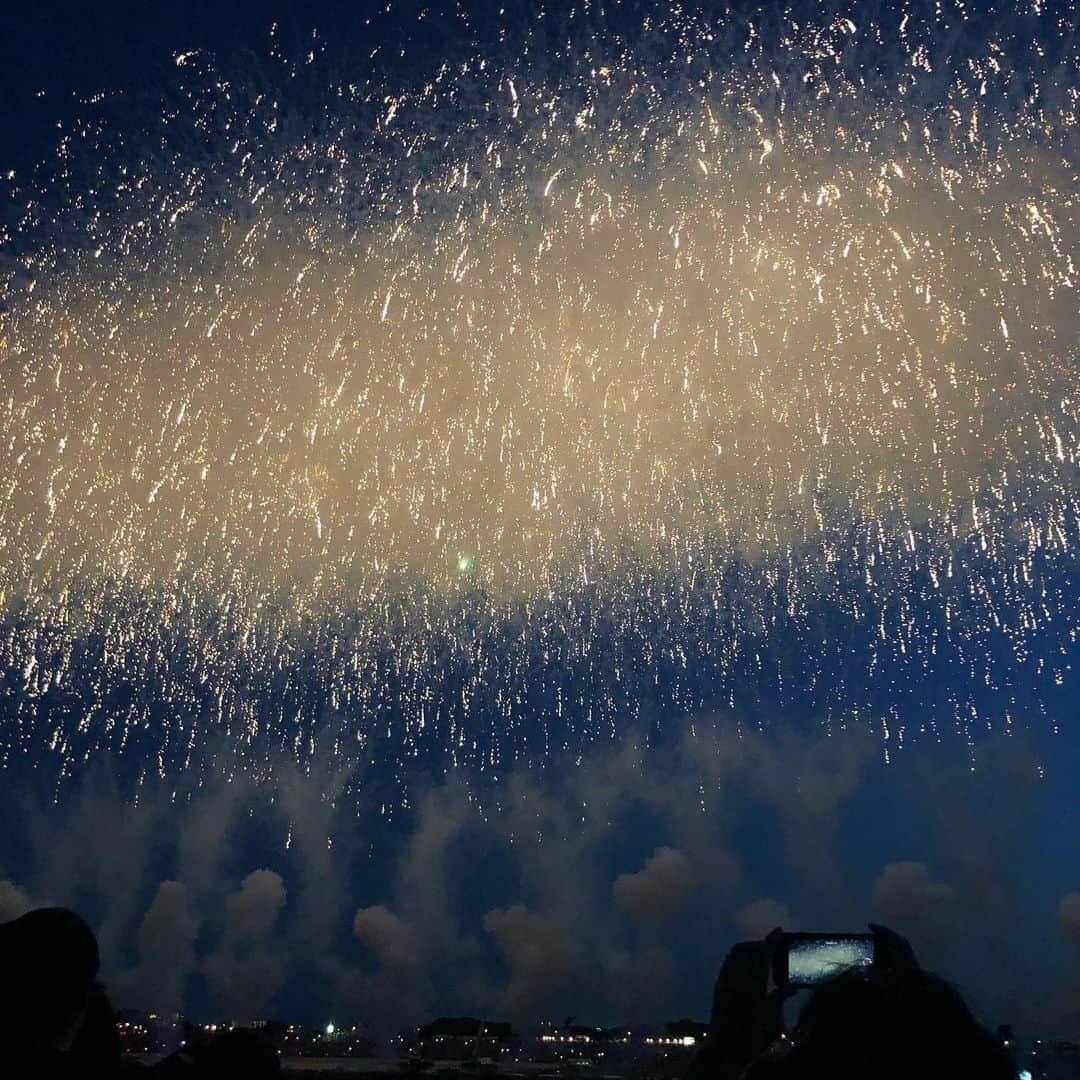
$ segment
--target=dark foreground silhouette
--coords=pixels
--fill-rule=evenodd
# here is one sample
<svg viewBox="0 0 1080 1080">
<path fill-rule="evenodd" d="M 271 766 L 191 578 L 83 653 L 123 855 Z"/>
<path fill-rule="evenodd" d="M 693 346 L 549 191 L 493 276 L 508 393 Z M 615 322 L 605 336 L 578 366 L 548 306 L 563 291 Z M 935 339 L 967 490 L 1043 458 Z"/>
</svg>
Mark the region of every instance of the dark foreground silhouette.
<svg viewBox="0 0 1080 1080">
<path fill-rule="evenodd" d="M 1018 1074 L 1004 1046 L 977 1023 L 959 994 L 940 978 L 920 969 L 907 941 L 883 927 L 872 927 L 875 948 L 872 966 L 840 974 L 814 989 L 792 1032 L 784 1029 L 782 1005 L 793 988 L 770 981 L 775 955 L 785 939 L 778 929 L 761 941 L 739 943 L 728 953 L 715 986 L 709 1045 L 691 1064 L 688 1080 L 801 1080 L 818 1077 L 833 1080 L 1012 1080 Z M 98 980 L 99 952 L 95 936 L 79 915 L 65 909 L 45 907 L 0 926 L 0 1077 L 31 1080 L 47 1077 L 111 1080 L 122 1077 L 257 1080 L 281 1075 L 278 1053 L 256 1033 L 238 1028 L 184 1048 L 150 1067 L 124 1060 L 114 1012 Z"/>
<path fill-rule="evenodd" d="M 0 926 L 0 1076 L 5 1080 L 35 1080 L 55 1077 L 61 1080 L 108 1080 L 129 1077 L 205 1080 L 260 1080 L 281 1075 L 277 1053 L 255 1033 L 241 1029 L 224 1032 L 199 1045 L 185 1048 L 150 1067 L 124 1060 L 114 1012 L 103 988 L 97 982 L 100 955 L 94 934 L 78 915 L 63 908 L 42 908 Z"/>
<path fill-rule="evenodd" d="M 715 986 L 709 1045 L 693 1062 L 688 1080 L 909 1080 L 1015 1080 L 1018 1071 L 1005 1046 L 976 1021 L 960 994 L 942 979 L 920 968 L 909 942 L 885 927 L 871 925 L 876 957 L 870 968 L 845 972 L 813 989 L 793 1030 L 785 1030 L 782 1004 L 795 990 L 770 984 L 774 955 L 784 936 L 778 928 L 761 941 L 739 943 L 729 951 Z"/>
</svg>

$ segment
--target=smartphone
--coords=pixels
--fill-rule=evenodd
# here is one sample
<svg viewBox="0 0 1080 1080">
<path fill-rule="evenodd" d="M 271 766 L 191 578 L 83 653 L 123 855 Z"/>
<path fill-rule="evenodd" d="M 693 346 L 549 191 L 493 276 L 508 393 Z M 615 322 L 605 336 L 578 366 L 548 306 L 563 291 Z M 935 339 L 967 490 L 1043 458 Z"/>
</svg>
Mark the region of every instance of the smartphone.
<svg viewBox="0 0 1080 1080">
<path fill-rule="evenodd" d="M 814 987 L 848 971 L 869 969 L 874 963 L 874 938 L 868 934 L 789 933 L 784 935 L 774 954 L 773 978 L 776 985 L 797 988 Z"/>
</svg>

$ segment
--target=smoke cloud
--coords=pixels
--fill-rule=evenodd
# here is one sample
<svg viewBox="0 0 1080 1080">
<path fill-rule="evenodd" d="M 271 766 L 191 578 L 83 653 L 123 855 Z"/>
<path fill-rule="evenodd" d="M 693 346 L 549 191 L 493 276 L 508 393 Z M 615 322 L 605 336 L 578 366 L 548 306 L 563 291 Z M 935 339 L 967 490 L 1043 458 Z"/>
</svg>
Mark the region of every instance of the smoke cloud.
<svg viewBox="0 0 1080 1080">
<path fill-rule="evenodd" d="M 175 800 L 147 784 L 134 811 L 108 782 L 89 784 L 69 807 L 44 804 L 27 819 L 34 860 L 12 870 L 0 886 L 0 915 L 15 915 L 39 897 L 84 911 L 102 939 L 103 975 L 118 1005 L 167 1010 L 181 1008 L 203 984 L 211 1019 L 269 1016 L 352 1019 L 381 1035 L 442 1012 L 502 1015 L 521 1021 L 572 1014 L 603 1024 L 707 1014 L 712 981 L 729 944 L 773 929 L 857 929 L 874 917 L 909 935 L 926 964 L 982 995 L 987 961 L 1011 911 L 1003 841 L 1008 825 L 986 809 L 986 798 L 1010 816 L 1036 795 L 1025 773 L 989 751 L 976 777 L 965 764 L 920 788 L 925 757 L 894 764 L 924 807 L 931 831 L 900 858 L 882 860 L 879 839 L 866 842 L 866 885 L 834 900 L 812 876 L 806 844 L 841 880 L 851 882 L 852 836 L 863 836 L 862 803 L 884 777 L 871 742 L 746 732 L 728 739 L 689 731 L 669 748 L 642 753 L 640 740 L 562 760 L 560 768 L 511 772 L 490 790 L 467 785 L 459 775 L 429 785 L 411 813 L 385 818 L 372 788 L 373 809 L 359 819 L 335 797 L 350 780 L 329 769 L 312 783 L 279 769 L 277 785 L 242 777 L 221 778 Z M 73 810 L 117 829 L 131 847 L 129 868 L 113 884 L 74 849 L 73 835 L 91 851 L 108 848 L 108 839 L 72 820 Z M 1080 941 L 1080 901 L 1071 893 L 1057 907 L 1058 930 L 1071 941 Z M 1029 983 L 1053 996 L 1055 975 L 1049 962 Z M 1020 1020 L 1024 1013 L 995 998 L 995 1015 Z M 974 862 L 970 848 L 997 850 L 996 860 Z M 252 866 L 248 831 L 264 855 Z M 479 866 L 495 857 L 498 872 Z"/>
<path fill-rule="evenodd" d="M 935 954 L 940 952 L 942 938 L 946 929 L 946 920 L 951 916 L 955 890 L 947 884 L 934 880 L 927 866 L 923 862 L 904 861 L 887 864 L 874 884 L 871 903 L 875 914 L 892 928 L 909 937 L 917 950 L 921 948 Z"/>
<path fill-rule="evenodd" d="M 137 967 L 119 980 L 127 995 L 159 1013 L 169 1014 L 183 1009 L 187 981 L 195 967 L 195 944 L 200 924 L 190 909 L 187 887 L 179 881 L 163 881 L 136 932 L 136 943 L 139 960 Z"/>
<path fill-rule="evenodd" d="M 1058 923 L 1063 934 L 1073 944 L 1080 945 L 1080 892 L 1072 892 L 1062 897 L 1059 903 L 1057 913 Z"/>
<path fill-rule="evenodd" d="M 564 993 L 577 963 L 576 946 L 569 940 L 568 931 L 548 917 L 531 911 L 519 904 L 505 909 L 493 909 L 484 916 L 483 926 L 494 938 L 509 970 L 510 977 L 499 1002 L 506 1014 L 516 1019 L 536 1019 L 546 1009 L 557 1006 L 560 994 Z"/>
<path fill-rule="evenodd" d="M 768 897 L 749 902 L 736 913 L 733 920 L 741 938 L 747 940 L 762 938 L 778 927 L 789 931 L 797 928 L 787 905 Z"/>
<path fill-rule="evenodd" d="M 354 935 L 376 961 L 377 967 L 373 973 L 349 972 L 343 979 L 344 990 L 353 1006 L 360 1009 L 371 1029 L 387 1031 L 407 1023 L 414 1023 L 426 1018 L 432 1004 L 433 989 L 427 966 L 432 956 L 425 953 L 423 940 L 416 927 L 383 905 L 375 905 L 357 911 L 353 921 Z"/>
<path fill-rule="evenodd" d="M 657 922 L 672 914 L 684 900 L 694 878 L 692 865 L 683 852 L 668 846 L 656 849 L 639 872 L 621 875 L 615 880 L 613 891 L 615 903 L 622 909 L 639 918 Z"/>
<path fill-rule="evenodd" d="M 0 878 L 0 922 L 7 921 L 19 917 L 34 906 L 28 895 L 12 881 Z"/>
<path fill-rule="evenodd" d="M 265 869 L 252 872 L 243 881 L 238 891 L 227 898 L 225 930 L 218 951 L 208 958 L 203 967 L 212 991 L 224 1007 L 230 1019 L 240 1017 L 254 1019 L 262 1016 L 283 983 L 285 975 L 285 946 L 272 932 L 286 901 L 286 890 L 279 874 Z"/>
</svg>

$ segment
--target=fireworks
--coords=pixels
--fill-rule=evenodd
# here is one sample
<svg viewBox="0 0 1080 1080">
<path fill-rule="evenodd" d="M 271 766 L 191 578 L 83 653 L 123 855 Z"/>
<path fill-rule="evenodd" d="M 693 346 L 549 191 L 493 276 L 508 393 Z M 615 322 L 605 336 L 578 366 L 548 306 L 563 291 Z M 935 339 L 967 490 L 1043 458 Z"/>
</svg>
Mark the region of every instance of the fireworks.
<svg viewBox="0 0 1080 1080">
<path fill-rule="evenodd" d="M 303 762 L 326 739 L 341 756 L 489 771 L 652 724 L 658 736 L 681 715 L 764 726 L 778 719 L 878 728 L 888 749 L 916 736 L 964 736 L 1057 712 L 1076 652 L 1077 396 L 1075 16 L 1042 6 L 1010 16 L 1011 33 L 953 3 L 935 10 L 702 20 L 676 14 L 617 35 L 584 14 L 554 51 L 540 17 L 515 45 L 434 66 L 405 88 L 360 72 L 334 79 L 312 51 L 277 91 L 196 54 L 176 55 L 176 85 L 137 141 L 94 111 L 63 135 L 41 191 L 10 181 L 26 212 L 8 234 L 0 331 L 0 760 L 49 762 L 63 777 L 97 754 L 123 752 L 143 775 L 217 762 L 259 770 L 284 750 Z"/>
</svg>

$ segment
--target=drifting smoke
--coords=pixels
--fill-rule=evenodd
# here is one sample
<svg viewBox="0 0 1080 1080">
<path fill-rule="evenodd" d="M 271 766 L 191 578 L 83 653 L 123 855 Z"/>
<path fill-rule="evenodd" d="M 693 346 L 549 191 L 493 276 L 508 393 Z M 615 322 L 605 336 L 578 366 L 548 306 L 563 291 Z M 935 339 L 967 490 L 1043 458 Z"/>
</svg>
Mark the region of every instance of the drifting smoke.
<svg viewBox="0 0 1080 1080">
<path fill-rule="evenodd" d="M 1029 813 L 1010 792 L 1022 739 L 1000 736 L 980 747 L 980 769 L 973 775 L 962 752 L 945 762 L 940 748 L 918 748 L 888 768 L 871 754 L 853 754 L 862 764 L 814 835 L 817 848 L 838 863 L 836 892 L 823 896 L 821 880 L 806 873 L 794 795 L 758 775 L 765 750 L 777 772 L 809 780 L 804 818 L 822 812 L 815 772 L 823 746 L 835 746 L 838 737 L 706 736 L 685 731 L 679 744 L 637 755 L 600 744 L 591 753 L 508 778 L 487 802 L 451 775 L 388 822 L 372 804 L 362 816 L 318 777 L 285 802 L 280 781 L 210 778 L 191 794 L 148 780 L 139 803 L 140 825 L 123 834 L 113 824 L 137 816 L 121 792 L 103 783 L 55 806 L 50 800 L 10 818 L 0 790 L 0 817 L 30 829 L 32 857 L 0 896 L 78 906 L 100 935 L 105 983 L 118 1006 L 176 1008 L 182 991 L 189 1011 L 206 1019 L 288 1016 L 307 1021 L 348 1020 L 384 1036 L 440 1013 L 558 1019 L 569 1013 L 604 1024 L 708 1014 L 712 982 L 729 946 L 774 929 L 861 929 L 872 915 L 911 935 L 922 963 L 958 982 L 992 1021 L 1004 1017 L 1038 1028 L 1064 1014 L 1051 1007 L 1064 958 L 1046 943 L 1074 927 L 1074 902 L 1063 903 L 1054 926 L 1056 897 L 1027 916 L 1022 902 L 1043 859 L 1067 863 L 1073 838 L 1065 831 L 1003 850 L 974 876 L 967 871 L 970 850 L 994 847 L 1011 828 L 1027 841 Z M 914 819 L 929 810 L 930 834 L 913 827 L 898 841 L 910 861 L 900 862 L 881 820 L 896 813 L 895 786 L 917 783 L 923 766 L 951 789 L 950 821 L 935 819 L 944 802 L 933 783 L 905 804 Z M 210 819 L 230 839 L 254 827 L 254 844 L 235 839 L 193 859 Z M 127 875 L 87 873 L 119 842 L 128 850 Z M 55 857 L 73 835 L 89 861 Z M 1064 767 L 1049 780 L 1071 793 L 1074 770 Z M 246 870 L 263 862 L 252 851 L 271 852 L 272 869 Z M 629 881 L 642 904 L 619 903 Z M 1028 967 L 1002 952 L 1002 941 L 1027 958 Z M 884 788 L 876 813 L 868 812 L 868 796 Z M 87 819 L 99 825 L 84 836 L 76 826 Z M 497 874 L 485 863 L 495 851 L 501 860 Z M 359 832 L 366 839 L 359 851 L 347 841 Z M 845 843 L 855 832 L 870 844 Z M 288 848 L 274 841 L 288 830 Z"/>
<path fill-rule="evenodd" d="M 613 892 L 616 905 L 634 916 L 648 920 L 659 920 L 673 913 L 685 898 L 693 880 L 693 868 L 685 854 L 677 849 L 662 846 L 651 856 L 639 872 L 619 875 L 614 884 Z"/>
<path fill-rule="evenodd" d="M 225 931 L 218 951 L 207 960 L 204 967 L 212 993 L 223 1004 L 228 1016 L 253 1018 L 263 1015 L 266 1006 L 272 1002 L 285 981 L 286 960 L 282 941 L 273 939 L 273 930 L 286 900 L 286 892 L 280 875 L 270 870 L 257 870 L 246 876 L 239 890 L 227 898 Z"/>
<path fill-rule="evenodd" d="M 6 181 L 23 217 L 5 234 L 0 319 L 0 764 L 29 759 L 65 777 L 102 754 L 121 754 L 137 782 L 192 766 L 267 773 L 285 752 L 303 768 L 319 753 L 383 762 L 402 775 L 415 759 L 488 773 L 628 732 L 649 716 L 711 712 L 715 726 L 767 726 L 780 718 L 877 731 L 888 755 L 910 742 L 1042 722 L 1066 696 L 1075 649 L 1077 506 L 1075 8 L 1051 2 L 976 14 L 952 1 L 936 5 L 830 7 L 813 20 L 785 13 L 652 16 L 623 34 L 582 13 L 557 49 L 542 18 L 501 35 L 503 44 L 392 85 L 370 71 L 332 77 L 319 48 L 297 63 L 276 46 L 260 80 L 185 53 L 144 138 L 122 138 L 105 102 L 65 128 L 43 183 Z"/>
<path fill-rule="evenodd" d="M 258 870 L 248 875 L 242 883 L 240 890 L 227 900 L 227 918 L 226 935 L 230 939 L 240 943 L 258 940 L 269 935 L 286 898 L 286 893 L 279 875 L 270 870 Z"/>
<path fill-rule="evenodd" d="M 353 925 L 355 935 L 378 962 L 375 974 L 356 976 L 346 983 L 346 992 L 354 1007 L 359 1008 L 376 1029 L 389 1029 L 407 1022 L 418 1022 L 428 1018 L 433 998 L 433 990 L 426 966 L 429 958 L 422 935 L 409 923 L 383 905 L 376 905 L 357 911 Z"/>
<path fill-rule="evenodd" d="M 190 908 L 187 888 L 182 882 L 166 881 L 161 884 L 153 901 L 139 925 L 136 937 L 138 960 L 137 967 L 117 980 L 123 992 L 142 1002 L 145 1008 L 167 1014 L 181 1011 L 186 997 L 186 984 L 195 967 L 195 946 L 199 925 Z"/>
<path fill-rule="evenodd" d="M 877 917 L 909 938 L 919 954 L 930 959 L 939 956 L 947 937 L 955 892 L 951 886 L 933 879 L 927 866 L 921 862 L 906 861 L 886 864 L 874 885 L 871 906 Z"/>
<path fill-rule="evenodd" d="M 6 921 L 17 918 L 35 906 L 25 892 L 9 880 L 0 880 L 0 922 Z"/>
<path fill-rule="evenodd" d="M 873 895 L 873 907 L 887 919 L 892 919 L 905 926 L 912 917 L 919 917 L 923 912 L 951 901 L 955 891 L 947 885 L 933 881 L 927 866 L 918 862 L 899 862 L 887 864 L 875 885 Z"/>
<path fill-rule="evenodd" d="M 742 938 L 748 940 L 761 939 L 778 927 L 790 931 L 797 928 L 791 914 L 786 905 L 773 899 L 763 898 L 747 904 L 734 915 L 734 922 Z"/>
<path fill-rule="evenodd" d="M 484 916 L 483 925 L 496 941 L 509 971 L 509 979 L 501 1003 L 506 1014 L 517 1019 L 534 1018 L 557 1004 L 577 966 L 575 947 L 569 938 L 566 930 L 550 917 L 529 910 L 519 904 L 503 909 L 493 909 Z"/>
<path fill-rule="evenodd" d="M 1066 939 L 1075 944 L 1080 944 L 1080 893 L 1074 892 L 1062 896 L 1058 909 L 1058 920 L 1060 928 Z"/>
</svg>

